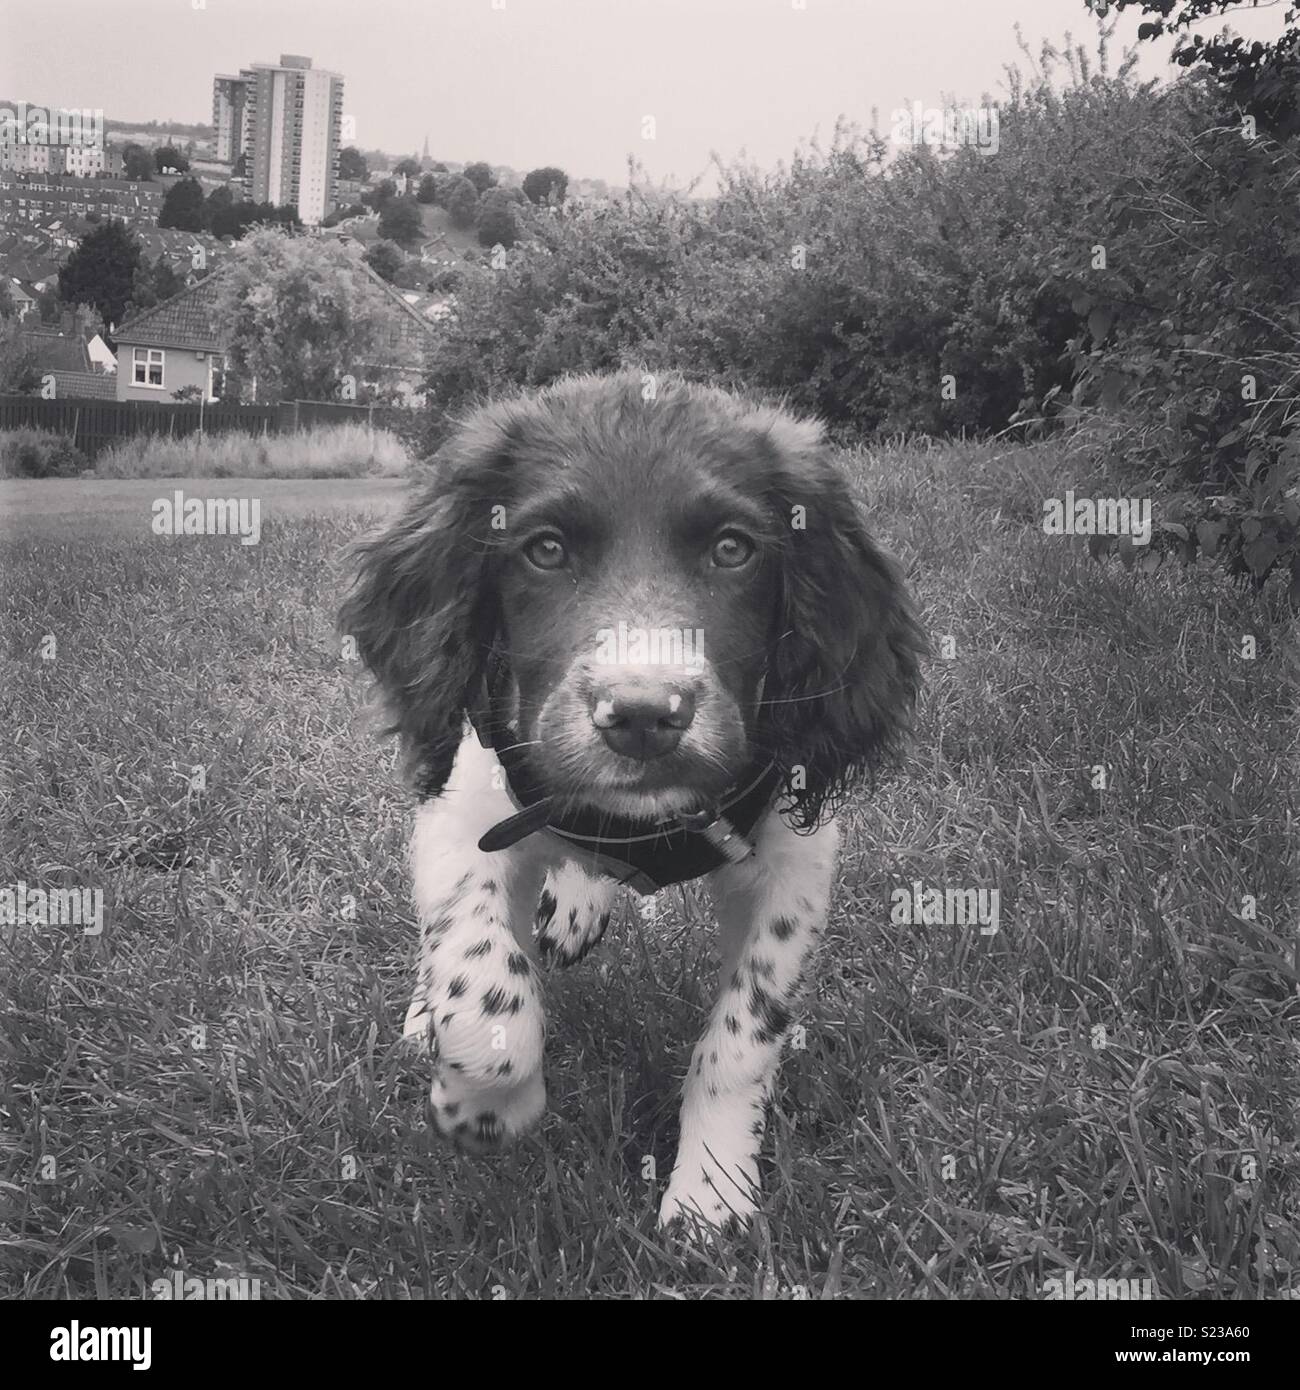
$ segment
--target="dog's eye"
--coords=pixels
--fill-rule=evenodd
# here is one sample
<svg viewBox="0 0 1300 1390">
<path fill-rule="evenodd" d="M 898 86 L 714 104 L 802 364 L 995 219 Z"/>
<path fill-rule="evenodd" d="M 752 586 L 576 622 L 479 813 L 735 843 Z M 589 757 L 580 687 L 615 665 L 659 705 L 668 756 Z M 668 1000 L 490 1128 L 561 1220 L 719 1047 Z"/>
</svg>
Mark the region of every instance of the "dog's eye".
<svg viewBox="0 0 1300 1390">
<path fill-rule="evenodd" d="M 712 563 L 719 568 L 735 569 L 744 566 L 755 552 L 755 545 L 747 536 L 735 531 L 727 531 L 718 536 L 713 544 L 710 555 Z"/>
<path fill-rule="evenodd" d="M 560 537 L 552 533 L 545 533 L 530 540 L 524 548 L 524 553 L 529 562 L 538 569 L 551 571 L 564 568 L 568 562 L 568 553 Z"/>
</svg>

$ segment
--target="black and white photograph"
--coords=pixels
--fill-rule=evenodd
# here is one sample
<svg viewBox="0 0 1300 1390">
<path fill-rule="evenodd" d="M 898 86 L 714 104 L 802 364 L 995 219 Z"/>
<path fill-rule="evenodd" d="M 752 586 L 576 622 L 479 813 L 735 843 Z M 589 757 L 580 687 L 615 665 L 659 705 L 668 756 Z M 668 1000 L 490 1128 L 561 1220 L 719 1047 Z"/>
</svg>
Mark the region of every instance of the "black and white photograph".
<svg viewBox="0 0 1300 1390">
<path fill-rule="evenodd" d="M 952 1305 L 938 1325 L 908 1316 L 884 1337 L 894 1356 L 952 1369 L 1043 1337 L 1047 1364 L 1264 1364 L 1284 1349 L 1278 1306 L 1300 1298 L 1300 659 L 1300 0 L 133 0 L 0 4 L 0 1285 L 29 1365 L 240 1374 L 257 1311 L 176 1310 L 175 1303 L 850 1302 Z M 301 1372 L 376 1373 L 357 1332 L 316 1319 L 275 1353 Z M 956 1306 L 1067 1302 L 1090 1308 L 977 1322 Z"/>
</svg>

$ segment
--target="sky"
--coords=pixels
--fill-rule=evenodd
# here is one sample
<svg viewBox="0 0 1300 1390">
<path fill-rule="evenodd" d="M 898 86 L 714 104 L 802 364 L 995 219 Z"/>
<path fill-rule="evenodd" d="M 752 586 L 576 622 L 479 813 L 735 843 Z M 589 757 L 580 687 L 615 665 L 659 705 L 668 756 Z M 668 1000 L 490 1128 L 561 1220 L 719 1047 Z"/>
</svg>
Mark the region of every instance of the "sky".
<svg viewBox="0 0 1300 1390">
<path fill-rule="evenodd" d="M 813 136 L 828 140 L 839 116 L 869 127 L 874 106 L 886 132 L 892 110 L 920 101 L 926 108 L 1002 95 L 1003 65 L 1020 59 L 1014 29 L 1018 21 L 1034 53 L 1045 38 L 1060 43 L 1068 31 L 1095 51 L 1097 23 L 1080 0 L 116 0 L 62 0 L 50 10 L 23 0 L 0 0 L 0 98 L 54 106 L 102 109 L 107 119 L 211 121 L 211 76 L 287 53 L 302 54 L 345 77 L 344 112 L 355 120 L 357 145 L 402 154 L 419 150 L 427 133 L 434 158 L 510 165 L 520 171 L 547 164 L 621 185 L 632 154 L 652 180 L 684 185 L 707 170 L 712 152 L 771 167 Z M 1274 15 L 1232 17 L 1246 36 L 1274 36 L 1281 24 Z M 1169 72 L 1165 56 L 1143 45 L 1142 72 L 1155 77 Z M 1130 10 L 1120 17 L 1116 40 L 1134 41 L 1140 17 Z"/>
</svg>

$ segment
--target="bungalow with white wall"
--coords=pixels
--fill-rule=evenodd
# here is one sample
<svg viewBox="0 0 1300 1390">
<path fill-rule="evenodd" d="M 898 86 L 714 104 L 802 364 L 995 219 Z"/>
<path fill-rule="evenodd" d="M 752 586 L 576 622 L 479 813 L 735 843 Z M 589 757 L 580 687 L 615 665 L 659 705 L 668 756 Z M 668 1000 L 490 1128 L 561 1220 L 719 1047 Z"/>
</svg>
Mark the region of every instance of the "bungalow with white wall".
<svg viewBox="0 0 1300 1390">
<path fill-rule="evenodd" d="M 222 399 L 229 337 L 217 317 L 216 303 L 224 271 L 219 269 L 169 299 L 128 321 L 117 332 L 117 400 L 171 401 L 182 388 L 199 387 L 208 403 Z M 373 354 L 374 360 L 362 365 L 362 380 L 392 382 L 409 394 L 417 393 L 422 385 L 426 360 L 437 332 L 433 325 L 358 257 L 356 271 L 384 309 L 384 333 Z"/>
<path fill-rule="evenodd" d="M 169 401 L 183 388 L 198 387 L 208 402 L 221 399 L 226 343 L 216 324 L 216 302 L 219 274 L 215 273 L 126 322 L 115 334 L 117 345 L 117 400 Z"/>
</svg>

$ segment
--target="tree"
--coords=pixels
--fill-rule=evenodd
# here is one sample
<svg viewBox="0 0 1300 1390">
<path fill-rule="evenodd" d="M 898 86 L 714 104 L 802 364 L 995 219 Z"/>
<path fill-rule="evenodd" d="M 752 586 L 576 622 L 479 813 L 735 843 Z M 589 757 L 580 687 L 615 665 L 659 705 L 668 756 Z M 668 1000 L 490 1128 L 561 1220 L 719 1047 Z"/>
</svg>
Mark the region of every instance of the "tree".
<svg viewBox="0 0 1300 1390">
<path fill-rule="evenodd" d="M 508 249 L 515 244 L 519 236 L 519 228 L 514 201 L 507 196 L 507 190 L 491 189 L 480 200 L 477 228 L 477 238 L 480 244 L 486 247 L 492 247 L 500 244 Z"/>
<path fill-rule="evenodd" d="M 434 161 L 429 167 L 429 172 L 435 174 L 446 174 L 448 171 L 446 164 L 439 161 Z"/>
<path fill-rule="evenodd" d="M 525 177 L 523 183 L 523 192 L 532 203 L 560 205 L 564 202 L 567 190 L 568 176 L 563 170 L 551 165 L 531 170 Z"/>
<path fill-rule="evenodd" d="M 197 179 L 187 178 L 178 181 L 166 192 L 156 225 L 161 229 L 172 228 L 195 232 L 205 230 L 205 202 L 202 188 Z"/>
<path fill-rule="evenodd" d="M 128 180 L 151 181 L 153 176 L 153 160 L 149 151 L 137 143 L 127 143 L 122 150 L 125 176 Z"/>
<path fill-rule="evenodd" d="M 486 162 L 478 161 L 466 166 L 463 177 L 469 180 L 474 186 L 477 193 L 481 194 L 496 184 L 497 180 L 490 167 Z"/>
<path fill-rule="evenodd" d="M 0 322 L 0 394 L 28 394 L 36 392 L 40 386 L 40 369 L 28 339 L 24 338 L 19 321 L 14 317 Z"/>
<path fill-rule="evenodd" d="M 42 325 L 54 325 L 59 323 L 64 311 L 64 304 L 56 288 L 52 287 L 37 293 L 37 311 Z"/>
<path fill-rule="evenodd" d="M 153 154 L 154 171 L 161 173 L 172 172 L 188 172 L 190 168 L 190 161 L 186 154 L 170 143 L 156 148 Z"/>
<path fill-rule="evenodd" d="M 233 203 L 226 207 L 219 207 L 211 217 L 210 232 L 220 238 L 231 237 L 237 240 L 243 237 L 251 227 L 261 224 L 277 225 L 288 231 L 297 231 L 301 226 L 301 221 L 295 208 L 291 206 L 278 207 L 271 203 L 257 203 L 242 201 Z"/>
<path fill-rule="evenodd" d="M 228 185 L 223 185 L 213 189 L 208 195 L 203 206 L 203 221 L 205 229 L 211 231 L 214 223 L 219 213 L 233 206 L 235 198 L 232 188 Z"/>
<path fill-rule="evenodd" d="M 1273 42 L 1249 42 L 1225 30 L 1213 36 L 1189 33 L 1193 25 L 1210 16 L 1228 14 L 1245 8 L 1241 0 L 1113 0 L 1115 10 L 1134 8 L 1155 17 L 1138 25 L 1138 40 L 1156 40 L 1166 35 L 1178 35 L 1172 58 L 1183 67 L 1199 66 L 1213 74 L 1231 101 L 1246 108 L 1283 136 L 1300 132 L 1300 8 L 1292 1 L 1282 15 L 1283 31 Z M 1104 16 L 1111 7 L 1110 0 L 1085 0 L 1088 8 Z"/>
<path fill-rule="evenodd" d="M 186 281 L 162 255 L 151 265 L 142 258 L 134 278 L 130 309 L 133 315 L 167 300 L 185 288 Z"/>
<path fill-rule="evenodd" d="M 66 304 L 91 304 L 108 324 L 120 324 L 132 293 L 141 255 L 139 243 L 121 220 L 109 220 L 83 238 L 59 272 L 59 297 Z"/>
<path fill-rule="evenodd" d="M 379 229 L 382 238 L 404 245 L 412 243 L 423 235 L 423 220 L 416 200 L 408 196 L 386 202 L 380 210 Z"/>
<path fill-rule="evenodd" d="M 426 173 L 420 180 L 416 196 L 418 201 L 422 204 L 432 204 L 436 202 L 437 186 L 437 181 L 433 173 Z"/>
<path fill-rule="evenodd" d="M 451 186 L 446 196 L 445 206 L 454 225 L 461 229 L 467 229 L 474 225 L 477 216 L 478 204 L 478 191 L 473 182 L 464 177 L 458 177 Z"/>
<path fill-rule="evenodd" d="M 222 276 L 215 312 L 230 331 L 229 363 L 240 380 L 255 379 L 259 400 L 337 399 L 344 376 L 359 377 L 367 356 L 373 353 L 383 330 L 382 304 L 375 287 L 343 245 L 326 238 L 292 237 L 272 228 L 252 229 L 235 250 Z"/>
<path fill-rule="evenodd" d="M 397 190 L 396 183 L 391 179 L 385 178 L 373 187 L 365 190 L 360 194 L 362 203 L 372 208 L 376 211 L 381 211 L 384 205 L 397 197 Z"/>
<path fill-rule="evenodd" d="M 366 263 L 385 280 L 391 283 L 403 266 L 406 258 L 401 250 L 393 241 L 379 240 L 370 247 L 364 257 Z"/>
<path fill-rule="evenodd" d="M 424 284 L 428 293 L 440 295 L 454 293 L 462 282 L 463 272 L 455 267 L 448 267 L 437 272 Z"/>
<path fill-rule="evenodd" d="M 393 172 L 397 175 L 404 176 L 408 179 L 418 177 L 421 172 L 421 166 L 418 159 L 409 157 L 398 162 Z"/>
<path fill-rule="evenodd" d="M 363 154 L 357 148 L 349 146 L 339 150 L 339 178 L 365 183 L 369 176 L 368 164 Z"/>
</svg>

